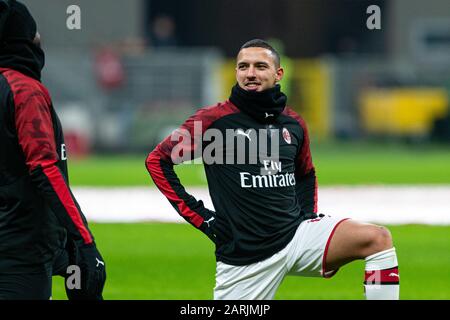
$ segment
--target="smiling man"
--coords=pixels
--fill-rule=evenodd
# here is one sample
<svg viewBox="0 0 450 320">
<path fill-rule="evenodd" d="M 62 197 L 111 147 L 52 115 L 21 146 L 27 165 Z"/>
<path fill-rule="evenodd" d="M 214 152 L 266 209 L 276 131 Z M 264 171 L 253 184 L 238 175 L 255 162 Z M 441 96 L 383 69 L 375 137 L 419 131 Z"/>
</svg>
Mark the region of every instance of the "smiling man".
<svg viewBox="0 0 450 320">
<path fill-rule="evenodd" d="M 284 72 L 283 68 L 280 67 L 280 63 L 278 55 L 267 46 L 267 48 L 261 47 L 247 47 L 242 49 L 237 56 L 237 61 L 236 76 L 239 86 L 245 90 L 250 91 L 256 91 L 260 92 L 275 87 L 278 82 L 282 79 Z"/>
<path fill-rule="evenodd" d="M 232 89 L 229 99 L 216 105 L 202 108 L 182 124 L 175 134 L 166 138 L 148 155 L 146 162 L 147 168 L 156 185 L 183 218 L 208 236 L 216 244 L 216 284 L 214 291 L 214 299 L 272 299 L 285 276 L 289 274 L 298 276 L 327 277 L 333 276 L 342 265 L 357 259 L 366 259 L 365 291 L 367 299 L 398 299 L 398 275 L 396 254 L 389 231 L 382 227 L 334 217 L 317 213 L 317 180 L 311 155 L 309 137 L 305 121 L 286 104 L 288 98 L 281 91 L 279 83 L 284 73 L 278 53 L 266 41 L 255 39 L 244 44 L 237 55 L 236 72 L 237 83 Z M 180 163 L 180 155 L 185 160 L 193 160 L 185 155 L 202 155 L 210 194 L 215 210 L 208 209 L 185 190 L 173 169 L 174 164 Z M 216 154 L 222 154 L 228 161 L 212 162 L 205 158 L 205 152 L 195 152 L 199 149 L 204 150 L 214 143 L 211 139 L 199 139 L 212 136 L 208 131 L 220 132 L 224 137 L 230 129 L 236 133 L 235 139 L 216 146 Z M 277 146 L 276 150 L 269 155 L 261 150 L 265 143 Z M 175 151 L 182 143 L 183 155 Z M 236 156 L 247 161 L 230 161 Z M 257 148 L 250 148 L 252 143 L 258 143 Z M 248 160 L 256 157 L 258 161 L 254 162 Z"/>
</svg>

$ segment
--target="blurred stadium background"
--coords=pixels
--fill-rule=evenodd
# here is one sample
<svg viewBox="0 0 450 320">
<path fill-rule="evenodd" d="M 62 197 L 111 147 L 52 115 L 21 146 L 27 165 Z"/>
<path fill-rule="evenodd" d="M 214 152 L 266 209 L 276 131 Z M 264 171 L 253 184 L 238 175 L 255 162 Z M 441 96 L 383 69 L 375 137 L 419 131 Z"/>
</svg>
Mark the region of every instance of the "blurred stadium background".
<svg viewBox="0 0 450 320">
<path fill-rule="evenodd" d="M 446 0 L 341 0 L 301 0 L 187 1 L 165 0 L 39 0 L 23 0 L 36 17 L 47 58 L 42 80 L 49 89 L 65 129 L 71 183 L 83 209 L 91 224 L 108 265 L 109 277 L 105 292 L 106 299 L 211 299 L 214 282 L 214 262 L 213 247 L 204 236 L 186 224 L 174 224 L 178 218 L 165 199 L 158 195 L 144 167 L 144 159 L 157 143 L 200 107 L 226 99 L 234 82 L 234 58 L 241 44 L 254 37 L 270 40 L 281 51 L 286 74 L 282 87 L 289 97 L 288 103 L 306 119 L 311 133 L 313 157 L 318 171 L 319 187 L 319 206 L 327 211 L 387 224 L 392 231 L 398 252 L 402 278 L 401 299 L 450 299 L 450 2 Z M 276 299 L 362 299 L 362 264 L 356 263 L 343 269 L 333 280 L 287 278 L 280 289 Z M 201 195 L 205 193 L 206 183 L 201 165 L 182 165 L 177 169 L 183 182 Z M 381 30 L 369 30 L 366 25 L 368 6 L 376 4 L 381 8 Z M 66 25 L 69 5 L 78 5 L 81 10 L 81 30 L 69 30 Z M 54 299 L 65 298 L 60 280 L 55 278 Z"/>
</svg>

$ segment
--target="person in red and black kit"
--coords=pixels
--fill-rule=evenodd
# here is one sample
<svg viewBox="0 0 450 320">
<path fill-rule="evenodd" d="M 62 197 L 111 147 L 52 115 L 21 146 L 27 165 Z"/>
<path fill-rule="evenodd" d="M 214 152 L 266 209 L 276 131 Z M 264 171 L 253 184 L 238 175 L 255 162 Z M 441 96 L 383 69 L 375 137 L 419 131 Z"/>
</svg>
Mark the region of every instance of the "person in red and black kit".
<svg viewBox="0 0 450 320">
<path fill-rule="evenodd" d="M 52 275 L 60 275 L 74 280 L 70 286 L 66 285 L 66 292 L 69 299 L 101 299 L 106 278 L 105 263 L 97 248 L 85 217 L 69 187 L 66 152 L 61 125 L 53 106 L 49 93 L 40 80 L 45 57 L 40 45 L 40 38 L 35 21 L 28 10 L 22 3 L 12 0 L 0 0 L 0 299 L 51 299 Z M 71 276 L 76 274 L 66 272 L 69 265 L 79 266 L 70 270 L 79 270 L 80 279 L 79 283 Z"/>
<path fill-rule="evenodd" d="M 328 278 L 334 275 L 341 267 L 354 260 L 365 259 L 364 288 L 367 299 L 399 299 L 399 277 L 396 253 L 389 230 L 380 226 L 318 213 L 318 186 L 310 148 L 310 140 L 305 120 L 287 104 L 287 97 L 281 90 L 280 82 L 284 74 L 279 54 L 266 40 L 252 39 L 241 46 L 236 57 L 236 84 L 232 87 L 229 99 L 210 106 L 200 108 L 176 130 L 157 145 L 146 159 L 146 167 L 155 184 L 174 208 L 185 220 L 205 234 L 215 245 L 216 267 L 216 285 L 214 289 L 214 300 L 273 299 L 280 284 L 287 275 Z M 198 200 L 188 193 L 176 173 L 174 165 L 201 157 L 203 163 L 214 211 L 206 208 L 202 200 Z"/>
</svg>

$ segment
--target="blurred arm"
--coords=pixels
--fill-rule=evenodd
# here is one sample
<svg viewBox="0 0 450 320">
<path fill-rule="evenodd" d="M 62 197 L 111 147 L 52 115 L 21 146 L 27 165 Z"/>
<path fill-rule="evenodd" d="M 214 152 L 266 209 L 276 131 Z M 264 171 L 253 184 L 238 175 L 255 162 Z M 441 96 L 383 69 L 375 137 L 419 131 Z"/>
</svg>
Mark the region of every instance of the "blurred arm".
<svg viewBox="0 0 450 320">
<path fill-rule="evenodd" d="M 93 237 L 88 228 L 86 220 L 77 202 L 70 189 L 66 178 L 57 165 L 59 157 L 56 151 L 55 139 L 52 117 L 50 112 L 51 104 L 48 97 L 38 90 L 30 90 L 29 86 L 24 86 L 24 88 L 16 93 L 15 100 L 15 122 L 19 143 L 23 151 L 28 169 L 33 182 L 47 202 L 59 221 L 66 228 L 69 238 L 80 244 L 90 244 L 94 241 Z"/>
</svg>

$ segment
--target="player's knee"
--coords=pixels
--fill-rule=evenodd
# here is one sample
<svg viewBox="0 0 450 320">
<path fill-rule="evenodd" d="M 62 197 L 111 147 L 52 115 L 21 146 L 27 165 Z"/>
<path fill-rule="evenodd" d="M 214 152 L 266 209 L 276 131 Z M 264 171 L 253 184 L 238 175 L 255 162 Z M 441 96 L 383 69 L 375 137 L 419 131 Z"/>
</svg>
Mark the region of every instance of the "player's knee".
<svg viewBox="0 0 450 320">
<path fill-rule="evenodd" d="M 374 226 L 371 228 L 369 237 L 370 239 L 368 246 L 366 256 L 392 248 L 392 237 L 390 232 L 387 228 L 380 226 Z"/>
</svg>

